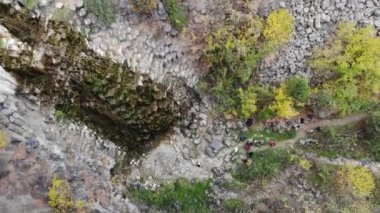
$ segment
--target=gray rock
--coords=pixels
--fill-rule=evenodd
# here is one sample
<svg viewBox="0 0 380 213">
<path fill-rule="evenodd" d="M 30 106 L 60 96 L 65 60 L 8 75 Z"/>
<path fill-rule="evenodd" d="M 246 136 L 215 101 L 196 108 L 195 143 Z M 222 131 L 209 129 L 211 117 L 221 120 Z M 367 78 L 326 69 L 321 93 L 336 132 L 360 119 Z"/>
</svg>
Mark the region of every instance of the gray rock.
<svg viewBox="0 0 380 213">
<path fill-rule="evenodd" d="M 63 3 L 61 2 L 56 2 L 55 5 L 55 7 L 59 9 L 63 7 Z"/>
<path fill-rule="evenodd" d="M 238 129 L 243 129 L 244 127 L 244 125 L 242 121 L 237 121 L 236 124 Z"/>
<path fill-rule="evenodd" d="M 200 139 L 197 139 L 193 140 L 193 142 L 195 145 L 199 145 L 201 142 L 201 140 Z"/>
<path fill-rule="evenodd" d="M 315 18 L 314 24 L 315 28 L 320 29 L 321 27 L 321 15 L 319 14 L 317 14 Z"/>
<path fill-rule="evenodd" d="M 47 0 L 39 0 L 38 2 L 38 6 L 43 7 L 47 5 Z"/>
<path fill-rule="evenodd" d="M 198 156 L 198 152 L 194 149 L 190 149 L 188 153 L 189 157 L 192 158 L 196 158 Z"/>
<path fill-rule="evenodd" d="M 198 128 L 198 125 L 194 123 L 192 123 L 189 128 L 189 129 L 193 130 Z"/>
<path fill-rule="evenodd" d="M 285 8 L 286 7 L 286 3 L 283 1 L 281 1 L 280 4 L 279 4 L 281 8 Z"/>
<path fill-rule="evenodd" d="M 223 148 L 224 148 L 224 146 L 221 141 L 217 140 L 213 141 L 210 145 L 210 146 L 214 151 L 215 152 L 217 153 L 218 152 Z"/>
<path fill-rule="evenodd" d="M 212 135 L 211 135 L 207 133 L 204 135 L 205 140 L 210 143 L 211 141 L 212 143 L 212 137 L 213 139 Z"/>
<path fill-rule="evenodd" d="M 212 148 L 209 146 L 208 145 L 205 149 L 205 151 L 206 155 L 210 157 L 210 158 L 214 158 L 216 155 Z"/>
<path fill-rule="evenodd" d="M 85 8 L 81 8 L 83 9 L 80 9 L 79 14 L 79 16 L 84 17 L 87 13 L 86 9 Z"/>
<path fill-rule="evenodd" d="M 376 9 L 378 10 L 375 10 L 373 14 L 375 15 L 373 16 L 380 17 L 380 9 Z"/>
<path fill-rule="evenodd" d="M 222 170 L 216 167 L 215 167 L 211 169 L 211 172 L 217 177 L 219 177 L 223 175 L 224 173 Z"/>
</svg>

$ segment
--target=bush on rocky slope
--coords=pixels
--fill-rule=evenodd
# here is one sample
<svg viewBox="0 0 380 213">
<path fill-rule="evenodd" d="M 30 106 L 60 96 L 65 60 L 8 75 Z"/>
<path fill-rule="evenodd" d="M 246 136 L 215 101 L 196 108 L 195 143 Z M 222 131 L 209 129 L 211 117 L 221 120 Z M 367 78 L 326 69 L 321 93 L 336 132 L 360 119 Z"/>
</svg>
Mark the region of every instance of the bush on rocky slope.
<svg viewBox="0 0 380 213">
<path fill-rule="evenodd" d="M 380 57 L 380 38 L 376 36 L 376 30 L 371 26 L 361 28 L 355 27 L 354 23 L 347 22 L 339 24 L 337 32 L 337 36 L 323 47 L 317 50 L 311 60 L 311 67 L 315 70 L 317 77 L 324 80 L 320 87 L 331 93 L 337 106 L 343 115 L 351 112 L 360 110 L 367 106 L 371 102 L 379 100 L 380 86 L 380 64 L 378 60 Z"/>
<path fill-rule="evenodd" d="M 71 198 L 72 196 L 72 192 L 70 191 L 70 187 L 68 183 L 64 180 L 54 177 L 52 181 L 52 185 L 49 191 L 49 200 L 48 204 L 53 208 L 53 212 L 57 213 L 76 212 L 85 212 L 85 202 L 83 201 L 78 201 L 74 203 Z"/>
<path fill-rule="evenodd" d="M 188 16 L 186 9 L 177 1 L 179 0 L 167 0 L 167 8 L 170 24 L 179 31 L 183 31 L 182 30 L 185 26 L 187 23 L 188 19 L 187 14 Z"/>
<path fill-rule="evenodd" d="M 271 49 L 286 44 L 289 40 L 291 36 L 293 29 L 293 18 L 292 16 L 287 9 L 280 9 L 280 10 L 273 12 L 268 16 L 263 33 L 263 35 L 266 41 L 266 46 Z"/>
<path fill-rule="evenodd" d="M 132 0 L 132 3 L 134 7 L 137 11 L 142 12 L 148 14 L 152 13 L 157 7 L 157 0 Z"/>
<path fill-rule="evenodd" d="M 286 94 L 294 100 L 298 106 L 303 106 L 306 102 L 308 99 L 310 94 L 310 90 L 309 83 L 307 79 L 296 76 L 288 80 L 285 87 Z"/>
<path fill-rule="evenodd" d="M 326 201 L 321 207 L 324 212 L 378 212 L 378 198 L 379 186 L 370 170 L 361 166 L 354 166 L 349 164 L 341 165 L 322 164 L 314 163 L 311 171 L 305 173 L 308 181 L 311 185 L 321 191 L 321 194 Z"/>
<path fill-rule="evenodd" d="M 84 3 L 85 7 L 93 14 L 96 16 L 99 21 L 106 25 L 109 25 L 114 22 L 116 18 L 115 14 L 115 10 L 112 4 L 112 1 L 106 0 L 85 0 Z"/>
<path fill-rule="evenodd" d="M 225 21 L 224 26 L 217 29 L 206 39 L 205 58 L 209 65 L 210 71 L 204 80 L 209 84 L 209 88 L 202 87 L 210 90 L 212 98 L 219 106 L 222 112 L 245 118 L 252 116 L 256 110 L 252 110 L 247 111 L 245 106 L 241 106 L 248 100 L 243 100 L 241 94 L 249 93 L 253 94 L 251 83 L 255 71 L 261 59 L 274 49 L 267 49 L 269 43 L 276 48 L 286 43 L 290 37 L 292 29 L 292 19 L 287 10 L 282 10 L 277 12 L 273 12 L 268 19 L 265 26 L 259 17 L 253 14 L 243 14 L 236 12 L 232 12 L 231 16 Z M 282 26 L 278 24 L 280 18 L 286 18 L 285 22 Z M 252 99 L 257 95 L 251 95 Z M 258 99 L 252 102 L 258 102 Z M 252 109 L 257 107 L 251 106 Z"/>
<path fill-rule="evenodd" d="M 364 167 L 356 167 L 352 165 L 344 165 L 338 169 L 335 175 L 335 187 L 338 192 L 347 193 L 354 193 L 355 195 L 367 197 L 366 196 L 371 196 L 374 191 L 376 186 L 375 184 L 375 180 L 371 171 Z"/>
</svg>

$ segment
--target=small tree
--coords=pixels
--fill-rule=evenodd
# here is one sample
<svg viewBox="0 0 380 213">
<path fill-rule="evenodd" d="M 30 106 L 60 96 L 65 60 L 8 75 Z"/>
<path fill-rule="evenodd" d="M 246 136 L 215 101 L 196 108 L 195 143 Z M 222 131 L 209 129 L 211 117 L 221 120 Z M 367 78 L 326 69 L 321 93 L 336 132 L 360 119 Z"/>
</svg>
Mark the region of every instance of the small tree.
<svg viewBox="0 0 380 213">
<path fill-rule="evenodd" d="M 292 106 L 293 106 L 293 102 L 292 98 L 286 95 L 285 90 L 285 84 L 282 84 L 280 87 L 275 90 L 275 100 L 273 104 L 270 107 L 271 110 L 275 111 L 277 116 L 281 118 L 288 118 L 296 116 L 298 113 L 296 112 Z"/>
<path fill-rule="evenodd" d="M 308 80 L 306 79 L 295 76 L 296 77 L 293 77 L 286 82 L 286 94 L 290 97 L 294 99 L 297 103 L 302 105 L 303 104 L 307 101 L 310 94 L 310 89 Z"/>
</svg>

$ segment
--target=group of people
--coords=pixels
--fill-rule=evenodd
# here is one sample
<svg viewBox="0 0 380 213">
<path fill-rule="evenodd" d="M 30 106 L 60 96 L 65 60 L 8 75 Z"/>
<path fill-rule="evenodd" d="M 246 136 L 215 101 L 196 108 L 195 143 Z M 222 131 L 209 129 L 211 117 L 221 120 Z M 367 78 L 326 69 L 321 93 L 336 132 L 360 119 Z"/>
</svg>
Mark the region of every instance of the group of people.
<svg viewBox="0 0 380 213">
<path fill-rule="evenodd" d="M 256 146 L 257 147 L 262 145 L 263 141 L 259 140 L 257 140 L 253 141 L 252 139 L 248 139 L 244 136 L 240 137 L 240 138 L 244 143 L 244 148 L 246 152 L 246 154 L 243 158 L 242 160 L 245 165 L 248 166 L 252 164 L 252 158 L 254 154 L 254 146 Z M 276 146 L 275 142 L 271 140 L 269 140 L 268 143 L 268 145 L 272 148 Z"/>
</svg>

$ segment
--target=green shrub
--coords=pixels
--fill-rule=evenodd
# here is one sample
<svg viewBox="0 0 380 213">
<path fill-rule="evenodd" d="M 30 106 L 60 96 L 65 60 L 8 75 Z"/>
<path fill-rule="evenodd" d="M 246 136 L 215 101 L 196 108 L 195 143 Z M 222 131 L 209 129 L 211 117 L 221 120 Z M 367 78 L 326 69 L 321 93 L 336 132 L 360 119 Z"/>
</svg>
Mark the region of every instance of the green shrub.
<svg viewBox="0 0 380 213">
<path fill-rule="evenodd" d="M 261 109 L 257 115 L 257 119 L 260 121 L 264 121 L 268 119 L 272 118 L 276 115 L 274 111 L 268 107 L 264 107 L 262 110 Z"/>
<path fill-rule="evenodd" d="M 222 206 L 224 206 L 222 207 L 228 210 L 235 210 L 244 208 L 245 204 L 243 200 L 235 198 L 233 199 L 229 199 L 223 202 Z"/>
<path fill-rule="evenodd" d="M 380 136 L 380 110 L 378 110 L 370 113 L 368 118 L 366 121 L 367 128 L 366 126 L 367 134 L 368 134 L 370 138 L 375 138 L 379 136 Z"/>
<path fill-rule="evenodd" d="M 304 104 L 308 99 L 310 93 L 310 89 L 308 80 L 306 79 L 295 76 L 296 77 L 293 77 L 286 82 L 286 88 L 285 86 L 286 93 L 289 97 L 293 98 L 296 102 L 300 104 Z"/>
<path fill-rule="evenodd" d="M 157 6 L 157 0 L 132 0 L 132 3 L 136 10 L 141 12 L 149 14 L 156 10 Z"/>
<path fill-rule="evenodd" d="M 380 140 L 378 137 L 377 139 L 373 139 L 370 141 L 369 141 L 371 149 L 371 154 L 374 160 L 376 161 L 380 161 Z"/>
<path fill-rule="evenodd" d="M 248 89 L 244 91 L 244 90 L 240 88 L 239 90 L 240 106 L 241 107 L 238 113 L 239 113 L 240 117 L 246 119 L 250 117 L 255 113 L 257 109 L 256 104 L 256 97 L 255 88 L 253 87 L 249 87 Z"/>
<path fill-rule="evenodd" d="M 366 121 L 366 134 L 368 141 L 367 141 L 370 148 L 370 153 L 371 151 L 372 156 L 376 161 L 380 161 L 380 110 L 377 110 L 370 113 L 369 116 Z"/>
<path fill-rule="evenodd" d="M 177 2 L 179 1 L 177 0 L 168 0 L 167 4 L 168 10 L 169 22 L 170 20 L 171 25 L 179 31 L 183 31 L 182 30 L 185 26 L 186 25 L 188 20 L 187 16 L 187 12 L 185 8 Z"/>
<path fill-rule="evenodd" d="M 252 181 L 256 178 L 269 178 L 273 177 L 286 166 L 290 163 L 290 155 L 287 150 L 277 149 L 270 149 L 254 153 L 251 159 L 254 162 L 250 166 L 246 167 L 248 166 L 241 164 L 240 163 L 233 174 L 236 179 L 245 182 Z"/>
<path fill-rule="evenodd" d="M 178 179 L 173 182 L 165 185 L 155 191 L 149 190 L 134 190 L 131 192 L 132 196 L 139 200 L 146 202 L 150 206 L 166 210 L 169 212 L 173 212 L 177 211 L 184 212 L 208 212 L 209 210 L 208 206 L 211 204 L 212 200 L 211 196 L 207 192 L 210 188 L 210 181 L 195 182 L 191 182 L 185 179 Z M 176 210 L 174 205 L 179 206 L 181 210 Z"/>
<path fill-rule="evenodd" d="M 112 24 L 115 20 L 116 16 L 115 15 L 115 10 L 112 4 L 112 1 L 108 0 L 85 0 L 84 3 L 85 7 L 93 14 L 96 16 L 99 21 L 106 25 L 108 25 Z"/>
<path fill-rule="evenodd" d="M 321 90 L 314 94 L 314 96 L 312 102 L 312 106 L 314 111 L 318 111 L 320 110 L 327 109 L 333 106 L 333 99 L 332 94 L 325 90 Z"/>
</svg>

